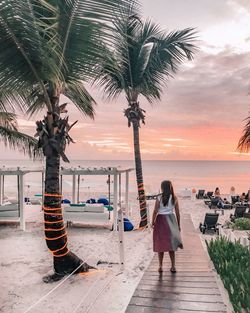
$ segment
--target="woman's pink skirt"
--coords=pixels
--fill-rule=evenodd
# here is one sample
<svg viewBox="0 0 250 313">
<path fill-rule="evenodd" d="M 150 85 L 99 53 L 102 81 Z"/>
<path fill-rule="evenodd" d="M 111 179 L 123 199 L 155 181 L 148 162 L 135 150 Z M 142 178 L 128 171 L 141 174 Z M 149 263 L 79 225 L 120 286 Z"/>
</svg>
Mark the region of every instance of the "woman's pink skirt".
<svg viewBox="0 0 250 313">
<path fill-rule="evenodd" d="M 182 244 L 179 228 L 174 214 L 158 214 L 156 220 L 153 231 L 153 251 L 156 252 L 161 252 L 176 251 Z"/>
</svg>

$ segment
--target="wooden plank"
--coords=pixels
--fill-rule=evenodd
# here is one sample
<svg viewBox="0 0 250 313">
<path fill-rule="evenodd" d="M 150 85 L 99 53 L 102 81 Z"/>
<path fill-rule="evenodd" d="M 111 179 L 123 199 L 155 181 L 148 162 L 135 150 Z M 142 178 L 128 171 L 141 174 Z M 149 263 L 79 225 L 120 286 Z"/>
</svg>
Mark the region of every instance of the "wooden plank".
<svg viewBox="0 0 250 313">
<path fill-rule="evenodd" d="M 176 269 L 178 273 L 178 270 L 183 270 L 187 272 L 200 272 L 201 269 L 204 268 L 204 271 L 212 273 L 213 272 L 211 268 L 210 263 L 198 263 L 194 264 L 186 263 L 188 264 L 178 263 L 176 261 Z M 148 267 L 148 271 L 154 272 L 159 274 L 158 271 L 159 265 L 157 264 L 152 264 Z M 171 263 L 165 263 L 162 268 L 163 270 L 162 274 L 168 273 L 171 267 Z"/>
<path fill-rule="evenodd" d="M 225 311 L 225 305 L 221 303 L 211 303 L 203 302 L 179 301 L 164 299 L 149 298 L 145 298 L 137 297 L 133 296 L 131 300 L 130 304 L 146 306 L 156 308 L 164 308 L 173 310 L 178 309 L 186 310 L 203 311 L 212 312 Z"/>
<path fill-rule="evenodd" d="M 214 276 L 204 276 L 206 277 L 198 276 L 190 276 L 186 277 L 182 275 L 181 276 L 177 276 L 170 273 L 168 274 L 170 275 L 158 275 L 158 280 L 156 276 L 157 275 L 152 275 L 147 272 L 143 277 L 145 279 L 150 280 L 167 281 L 193 282 L 201 282 L 199 281 L 206 282 L 214 282 Z"/>
<path fill-rule="evenodd" d="M 176 267 L 177 273 L 178 275 L 178 272 L 182 271 L 182 272 L 195 270 L 196 271 L 206 271 L 204 270 L 210 271 L 210 268 L 208 266 L 204 265 L 196 265 L 198 266 L 189 265 L 183 266 L 176 263 Z M 163 270 L 164 272 L 168 272 L 169 271 L 171 266 L 169 265 L 171 264 L 163 266 Z M 151 265 L 150 270 L 154 270 L 156 273 L 158 270 L 158 266 L 152 266 Z"/>
<path fill-rule="evenodd" d="M 183 227 L 182 228 L 182 236 L 184 240 L 184 249 L 176 252 L 176 261 L 177 273 L 173 274 L 169 271 L 170 265 L 170 260 L 167 252 L 165 255 L 163 265 L 163 273 L 158 274 L 158 256 L 156 253 L 148 268 L 145 272 L 127 308 L 126 313 L 193 313 L 226 312 L 226 307 L 224 304 L 207 254 L 204 250 L 200 240 L 199 233 L 193 227 L 190 216 L 186 215 L 182 218 Z"/>
<path fill-rule="evenodd" d="M 198 262 L 205 262 L 209 261 L 205 258 L 207 258 L 207 255 L 203 254 L 205 255 L 197 256 L 188 256 L 188 255 L 184 257 L 179 257 L 177 254 L 176 258 L 176 262 L 183 262 L 187 263 Z M 170 261 L 169 255 L 164 255 L 163 263 L 169 263 Z M 158 259 L 157 261 L 156 259 L 152 261 L 152 264 L 158 264 Z"/>
<path fill-rule="evenodd" d="M 195 270 L 195 266 L 204 266 L 204 265 L 208 267 L 209 268 L 211 267 L 210 263 L 206 260 L 203 262 L 202 262 L 199 260 L 191 262 L 188 262 L 176 260 L 176 262 L 175 263 L 180 265 L 181 266 L 185 266 L 185 265 L 190 267 L 190 266 L 194 268 Z M 171 264 L 170 261 L 166 261 L 168 262 L 163 262 L 163 266 L 167 266 Z M 156 263 L 151 263 L 151 265 L 149 266 L 153 267 L 158 266 L 158 261 L 157 263 L 155 262 Z"/>
<path fill-rule="evenodd" d="M 153 285 L 143 284 L 139 284 L 137 288 L 141 290 L 156 290 L 161 291 L 167 293 L 171 293 L 169 292 L 176 293 L 196 294 L 199 295 L 219 295 L 220 293 L 219 289 L 217 287 L 215 288 L 201 288 L 181 287 L 176 287 L 170 286 L 172 287 L 166 286 L 157 286 L 157 288 Z"/>
<path fill-rule="evenodd" d="M 142 278 L 141 282 L 144 283 L 146 283 L 148 285 L 155 285 L 156 287 L 160 285 L 163 286 L 171 286 L 176 287 L 181 286 L 179 287 L 196 288 L 216 288 L 217 285 L 215 281 L 213 282 L 192 282 L 174 281 L 166 281 L 162 282 L 162 281 L 149 280 L 143 277 Z"/>
<path fill-rule="evenodd" d="M 137 288 L 134 294 L 134 297 L 161 299 L 176 301 L 196 302 L 213 303 L 221 303 L 223 304 L 220 294 L 207 296 L 207 295 L 180 293 L 171 293 L 171 292 L 166 294 L 165 292 L 157 290 L 145 290 L 139 289 Z"/>
<path fill-rule="evenodd" d="M 211 271 L 186 271 L 182 273 L 181 277 L 210 277 L 212 276 L 213 278 L 213 272 Z M 159 273 L 154 270 L 152 270 L 148 269 L 145 273 L 145 275 L 155 276 L 159 277 Z M 172 278 L 173 274 L 169 271 L 164 271 L 162 275 L 167 276 L 171 276 Z"/>
<path fill-rule="evenodd" d="M 129 305 L 127 309 L 126 313 L 208 313 L 211 311 L 204 311 L 182 310 L 174 310 L 157 308 L 147 307 L 143 306 Z M 217 311 L 217 313 L 223 313 L 226 311 Z"/>
</svg>

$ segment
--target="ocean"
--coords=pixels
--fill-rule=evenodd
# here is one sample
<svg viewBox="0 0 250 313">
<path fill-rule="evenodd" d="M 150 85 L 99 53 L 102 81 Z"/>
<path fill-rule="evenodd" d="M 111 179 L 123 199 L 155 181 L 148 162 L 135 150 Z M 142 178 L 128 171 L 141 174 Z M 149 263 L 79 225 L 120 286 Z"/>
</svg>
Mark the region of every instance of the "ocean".
<svg viewBox="0 0 250 313">
<path fill-rule="evenodd" d="M 148 160 L 143 162 L 143 169 L 145 189 L 147 194 L 151 194 L 158 193 L 160 189 L 160 184 L 162 180 L 172 180 L 176 192 L 186 188 L 204 189 L 207 191 L 214 191 L 215 187 L 219 187 L 222 194 L 229 194 L 231 186 L 234 186 L 237 193 L 247 192 L 250 187 L 250 161 L 174 161 Z M 62 162 L 62 166 L 67 167 L 111 167 L 134 168 L 134 162 L 131 160 L 102 160 L 73 160 L 69 165 Z M 107 177 L 103 176 L 81 176 L 80 183 L 80 192 L 95 192 L 106 193 L 108 189 Z M 26 196 L 31 196 L 37 193 L 41 193 L 41 175 L 36 173 L 32 173 L 25 175 L 25 186 L 24 191 Z M 39 167 L 42 163 L 24 160 L 0 160 L 0 167 L 18 167 L 16 166 L 31 168 Z M 13 194 L 16 189 L 16 177 L 7 176 L 5 179 L 5 194 Z M 72 181 L 69 176 L 65 176 L 63 180 L 63 191 L 68 194 L 72 188 Z M 136 192 L 136 188 L 135 171 L 130 174 L 130 192 Z M 121 181 L 125 185 L 124 180 Z"/>
</svg>

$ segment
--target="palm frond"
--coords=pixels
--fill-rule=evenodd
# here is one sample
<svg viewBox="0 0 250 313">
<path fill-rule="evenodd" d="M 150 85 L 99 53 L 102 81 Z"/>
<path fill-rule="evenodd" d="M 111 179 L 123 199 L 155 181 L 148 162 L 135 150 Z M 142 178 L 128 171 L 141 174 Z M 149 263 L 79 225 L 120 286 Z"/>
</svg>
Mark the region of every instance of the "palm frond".
<svg viewBox="0 0 250 313">
<path fill-rule="evenodd" d="M 11 130 L 17 131 L 17 125 L 16 116 L 15 114 L 10 112 L 6 112 L 2 111 L 1 113 L 0 111 L 0 126 L 7 128 Z"/>
<path fill-rule="evenodd" d="M 148 53 L 141 54 L 138 60 L 143 59 L 139 62 L 136 74 L 138 92 L 145 96 L 149 102 L 160 98 L 160 93 L 162 92 L 162 88 L 167 82 L 169 77 L 173 77 L 179 67 L 186 59 L 190 61 L 193 57 L 196 48 L 193 43 L 195 39 L 195 33 L 193 29 L 185 29 L 183 30 L 174 32 L 167 35 L 160 33 L 158 37 L 153 36 L 149 36 L 144 47 Z"/>
<path fill-rule="evenodd" d="M 32 116 L 33 118 L 34 114 L 39 113 L 45 109 L 46 109 L 46 104 L 45 100 L 44 95 L 41 91 L 39 87 L 39 85 L 35 85 L 29 90 L 29 94 L 27 91 L 26 96 L 27 112 L 31 118 Z"/>
<path fill-rule="evenodd" d="M 47 106 L 50 102 L 43 82 L 47 80 L 56 81 L 60 78 L 60 73 L 55 62 L 57 55 L 55 47 L 46 38 L 41 35 L 42 31 L 41 20 L 35 19 L 31 8 L 35 8 L 38 6 L 33 4 L 28 0 L 21 0 L 19 1 L 9 0 L 0 2 L 0 86 L 4 89 L 6 93 L 11 95 L 23 93 L 34 83 L 38 83 L 46 98 Z"/>
<path fill-rule="evenodd" d="M 112 23 L 109 22 L 124 8 L 132 1 L 122 0 L 115 1 L 111 0 L 87 0 L 83 1 L 75 0 L 59 1 L 58 3 L 59 13 L 56 27 L 61 44 L 61 58 L 60 65 L 64 61 L 66 65 L 64 76 L 66 81 L 79 80 L 85 80 L 93 77 L 95 65 L 103 54 L 102 48 L 100 49 L 102 42 L 111 43 L 112 39 Z"/>
<path fill-rule="evenodd" d="M 42 155 L 42 151 L 38 149 L 37 143 L 38 144 L 37 140 L 32 137 L 12 129 L 6 127 L 0 126 L 0 140 L 2 140 L 5 145 L 8 146 L 13 149 L 16 149 L 25 154 L 29 154 L 29 157 L 34 158 L 41 157 Z"/>
<path fill-rule="evenodd" d="M 104 87 L 104 91 L 108 98 L 114 98 L 116 97 L 124 90 L 125 86 L 124 79 L 120 65 L 115 57 L 112 53 L 108 48 L 105 48 L 104 58 L 101 63 L 97 66 L 96 71 L 97 75 L 94 82 L 98 82 L 100 86 Z"/>
<path fill-rule="evenodd" d="M 78 81 L 74 80 L 72 81 L 67 83 L 65 88 L 64 95 L 72 101 L 73 103 L 83 114 L 88 116 L 92 118 L 94 117 L 94 109 L 95 101 L 86 89 L 81 81 Z"/>
<path fill-rule="evenodd" d="M 240 152 L 248 152 L 250 149 L 250 117 L 246 118 L 247 122 L 245 126 L 243 131 L 243 135 L 240 137 L 237 148 Z"/>
<path fill-rule="evenodd" d="M 115 41 L 114 48 L 109 48 L 104 58 L 102 68 L 99 74 L 97 80 L 107 93 L 109 97 L 114 97 L 121 93 L 122 89 L 125 93 L 127 98 L 135 102 L 137 98 L 141 93 L 150 103 L 154 100 L 160 99 L 161 92 L 169 77 L 173 77 L 180 65 L 186 60 L 191 60 L 196 50 L 195 43 L 195 30 L 190 28 L 166 34 L 158 25 L 148 20 L 144 22 L 132 11 L 129 11 L 130 16 L 126 15 L 114 22 L 116 28 L 114 33 Z"/>
<path fill-rule="evenodd" d="M 77 99 L 77 107 L 85 114 L 93 115 L 94 110 L 90 107 L 94 101 L 84 88 L 80 86 L 80 81 L 86 81 L 93 76 L 96 65 L 105 51 L 101 49 L 104 42 L 112 44 L 113 40 L 112 25 L 111 21 L 118 15 L 136 1 L 126 0 L 47 0 L 22 0 L 18 1 L 12 0 L 4 0 L 0 4 L 0 88 L 5 90 L 0 100 L 0 109 L 4 109 L 5 104 L 11 104 L 14 99 L 22 102 L 25 98 L 28 111 L 31 115 L 47 106 L 48 111 L 54 110 L 49 98 L 56 96 L 58 98 L 64 89 L 70 99 Z"/>
</svg>

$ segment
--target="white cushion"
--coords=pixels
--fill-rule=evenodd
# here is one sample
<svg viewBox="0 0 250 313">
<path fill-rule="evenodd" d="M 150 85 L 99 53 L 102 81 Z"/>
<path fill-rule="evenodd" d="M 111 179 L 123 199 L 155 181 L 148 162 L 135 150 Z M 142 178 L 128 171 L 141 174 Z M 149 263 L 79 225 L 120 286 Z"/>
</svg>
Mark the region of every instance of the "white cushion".
<svg viewBox="0 0 250 313">
<path fill-rule="evenodd" d="M 87 212 L 83 213 L 77 212 L 65 212 L 64 215 L 64 219 L 70 221 L 80 221 L 91 222 L 98 221 L 100 222 L 105 221 L 109 221 L 109 216 L 108 212 L 104 213 L 96 213 Z"/>
<path fill-rule="evenodd" d="M 16 204 L 7 204 L 0 206 L 0 216 L 3 217 L 18 217 L 19 215 L 18 205 Z"/>
<path fill-rule="evenodd" d="M 72 206 L 66 205 L 68 206 L 64 206 L 64 211 L 67 212 L 78 212 L 82 213 L 80 212 L 86 212 L 84 211 L 85 207 L 86 206 Z"/>
<path fill-rule="evenodd" d="M 104 205 L 102 204 L 86 204 L 86 206 L 84 208 L 84 212 L 102 213 L 104 213 Z"/>
</svg>

